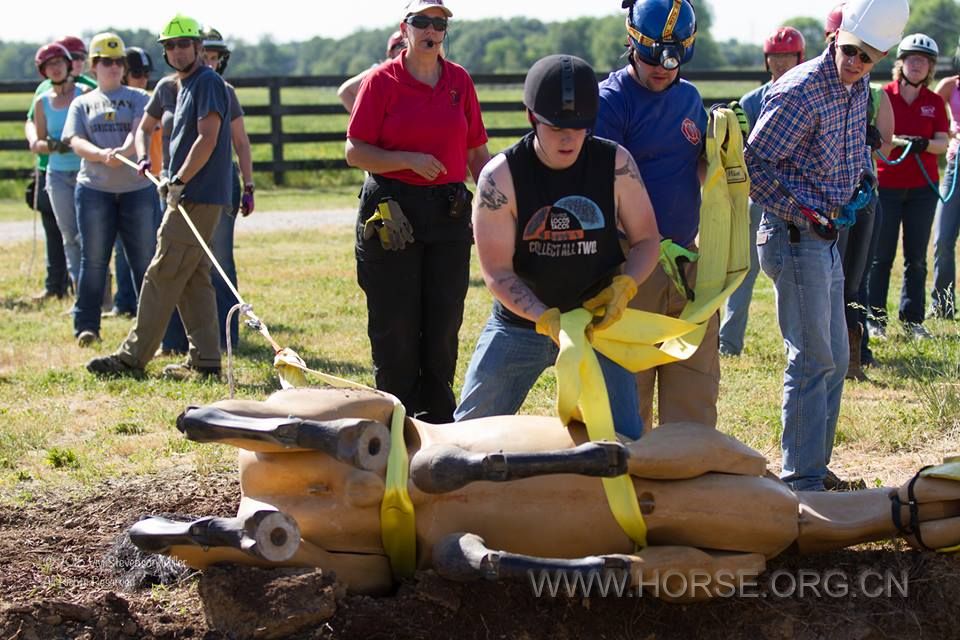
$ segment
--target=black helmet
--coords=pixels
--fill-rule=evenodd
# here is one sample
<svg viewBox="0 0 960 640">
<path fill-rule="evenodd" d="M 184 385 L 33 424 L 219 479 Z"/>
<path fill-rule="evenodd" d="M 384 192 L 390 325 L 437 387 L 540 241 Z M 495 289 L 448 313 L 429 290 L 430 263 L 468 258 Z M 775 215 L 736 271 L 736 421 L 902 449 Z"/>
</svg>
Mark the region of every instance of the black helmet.
<svg viewBox="0 0 960 640">
<path fill-rule="evenodd" d="M 573 129 L 593 129 L 598 109 L 599 97 L 598 83 L 593 69 L 586 61 L 573 55 L 558 54 L 544 57 L 533 64 L 526 77 L 524 85 L 524 105 L 535 114 L 538 120 L 550 126 Z"/>
<path fill-rule="evenodd" d="M 227 67 L 231 55 L 231 51 L 220 32 L 212 27 L 207 27 L 202 33 L 203 39 L 202 43 L 204 51 L 217 51 L 220 55 L 219 62 L 216 71 L 221 75 L 223 75 Z"/>
<path fill-rule="evenodd" d="M 127 47 L 125 56 L 126 58 L 128 71 L 142 71 L 148 73 L 152 72 L 154 69 L 152 60 L 149 54 L 143 49 L 139 47 Z"/>
</svg>

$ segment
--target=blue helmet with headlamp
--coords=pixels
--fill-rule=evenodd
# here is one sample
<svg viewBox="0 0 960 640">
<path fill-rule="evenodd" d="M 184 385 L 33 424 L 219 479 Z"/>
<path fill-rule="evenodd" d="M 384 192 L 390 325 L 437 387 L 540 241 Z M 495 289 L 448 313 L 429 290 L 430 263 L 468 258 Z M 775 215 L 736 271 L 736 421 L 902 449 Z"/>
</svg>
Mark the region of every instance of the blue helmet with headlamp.
<svg viewBox="0 0 960 640">
<path fill-rule="evenodd" d="M 694 43 L 696 35 L 696 17 L 692 5 L 686 0 L 623 0 L 622 7 L 628 9 L 626 24 L 629 40 L 637 57 L 647 64 L 672 70 L 690 61 L 694 53 Z"/>
</svg>

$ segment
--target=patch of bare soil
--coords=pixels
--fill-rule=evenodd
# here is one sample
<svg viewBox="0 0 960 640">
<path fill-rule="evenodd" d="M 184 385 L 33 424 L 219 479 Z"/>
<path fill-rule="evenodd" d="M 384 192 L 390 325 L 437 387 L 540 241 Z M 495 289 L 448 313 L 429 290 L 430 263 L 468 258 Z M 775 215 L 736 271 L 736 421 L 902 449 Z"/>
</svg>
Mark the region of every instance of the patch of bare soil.
<svg viewBox="0 0 960 640">
<path fill-rule="evenodd" d="M 164 574 L 171 585 L 130 589 L 131 582 L 150 582 L 142 575 L 130 581 L 133 562 L 113 545 L 129 525 L 145 514 L 234 515 L 239 496 L 235 473 L 203 476 L 184 472 L 107 482 L 83 496 L 44 495 L 25 508 L 0 510 L 0 639 L 88 638 L 93 639 L 142 638 L 312 638 L 520 639 L 627 638 L 656 639 L 715 637 L 739 639 L 829 639 L 932 638 L 956 637 L 956 603 L 960 597 L 960 573 L 954 558 L 905 550 L 894 544 L 872 545 L 811 557 L 785 556 L 775 559 L 755 584 L 744 585 L 745 597 L 731 597 L 698 604 L 671 604 L 649 597 L 600 597 L 536 596 L 529 584 L 480 582 L 457 585 L 426 571 L 400 585 L 393 596 L 377 598 L 348 595 L 332 576 L 313 570 L 266 570 L 232 567 L 209 570 L 203 576 L 171 566 L 151 567 L 153 574 Z"/>
</svg>

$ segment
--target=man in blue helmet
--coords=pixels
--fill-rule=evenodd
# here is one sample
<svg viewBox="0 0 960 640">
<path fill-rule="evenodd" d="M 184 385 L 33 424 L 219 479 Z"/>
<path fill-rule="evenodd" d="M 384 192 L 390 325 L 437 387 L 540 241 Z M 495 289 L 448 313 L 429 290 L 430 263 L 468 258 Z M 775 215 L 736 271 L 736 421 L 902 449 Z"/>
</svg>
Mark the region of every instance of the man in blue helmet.
<svg viewBox="0 0 960 640">
<path fill-rule="evenodd" d="M 524 102 L 533 131 L 516 144 L 493 158 L 480 173 L 473 211 L 474 232 L 482 275 L 495 300 L 493 311 L 480 336 L 466 375 L 455 420 L 516 413 L 539 375 L 557 359 L 561 313 L 583 306 L 596 313 L 594 328 L 602 328 L 618 320 L 635 291 L 656 265 L 659 238 L 650 202 L 631 156 L 622 146 L 590 136 L 597 110 L 598 92 L 594 71 L 584 60 L 570 55 L 551 55 L 533 64 L 524 83 Z M 598 353 L 617 433 L 639 439 L 642 429 L 632 373 Z M 626 257 L 620 243 L 618 228 L 623 230 L 629 248 Z"/>
<path fill-rule="evenodd" d="M 688 0 L 625 0 L 623 5 L 628 11 L 626 21 L 629 43 L 628 64 L 600 83 L 600 104 L 594 135 L 618 142 L 632 153 L 652 202 L 661 236 L 682 248 L 695 250 L 700 208 L 700 172 L 707 118 L 699 92 L 693 85 L 679 78 L 680 66 L 693 59 L 697 17 Z M 652 428 L 654 385 L 658 386 L 659 422 L 691 421 L 716 426 L 716 405 L 719 389 L 718 316 L 711 319 L 699 349 L 690 359 L 658 367 L 637 374 L 641 415 L 646 428 Z M 629 305 L 633 308 L 678 317 L 686 304 L 696 276 L 696 265 L 689 261 L 676 267 L 684 280 L 683 286 L 670 279 L 662 266 L 656 267 Z"/>
</svg>

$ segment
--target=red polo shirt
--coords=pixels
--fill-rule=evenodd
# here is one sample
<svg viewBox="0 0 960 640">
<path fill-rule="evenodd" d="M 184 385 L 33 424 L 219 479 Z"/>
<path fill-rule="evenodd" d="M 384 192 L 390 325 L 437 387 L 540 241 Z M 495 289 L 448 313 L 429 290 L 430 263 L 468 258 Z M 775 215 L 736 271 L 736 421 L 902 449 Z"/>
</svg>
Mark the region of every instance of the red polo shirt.
<svg viewBox="0 0 960 640">
<path fill-rule="evenodd" d="M 912 104 L 907 104 L 901 95 L 899 83 L 893 81 L 883 87 L 891 102 L 894 111 L 896 135 L 903 136 L 911 135 L 932 139 L 937 132 L 948 133 L 949 123 L 944 102 L 937 94 L 925 87 L 921 87 L 918 95 Z M 897 189 L 927 187 L 928 183 L 915 159 L 909 157 L 897 165 L 888 165 L 881 161 L 878 162 L 879 187 Z M 937 184 L 939 179 L 937 156 L 924 151 L 920 156 L 930 180 Z M 890 159 L 895 160 L 901 156 L 902 150 L 898 148 L 891 152 Z"/>
<path fill-rule="evenodd" d="M 444 184 L 464 181 L 466 177 L 467 150 L 486 144 L 487 138 L 474 85 L 468 73 L 460 66 L 441 58 L 442 72 L 437 84 L 434 88 L 415 79 L 404 66 L 406 52 L 394 59 L 384 62 L 367 75 L 362 82 L 348 126 L 347 137 L 354 138 L 386 150 L 431 153 L 447 168 L 447 174 L 440 174 L 432 183 L 410 169 L 382 174 L 412 185 Z"/>
</svg>

